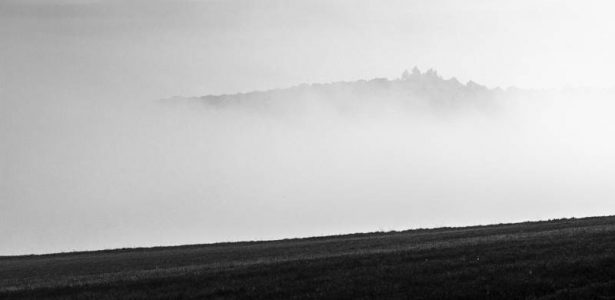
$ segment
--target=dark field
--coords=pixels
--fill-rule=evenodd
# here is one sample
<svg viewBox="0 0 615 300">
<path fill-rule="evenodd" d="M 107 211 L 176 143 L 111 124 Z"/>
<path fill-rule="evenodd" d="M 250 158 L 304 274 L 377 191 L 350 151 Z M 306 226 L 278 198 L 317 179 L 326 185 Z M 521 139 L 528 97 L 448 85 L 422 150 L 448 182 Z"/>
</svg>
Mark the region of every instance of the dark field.
<svg viewBox="0 0 615 300">
<path fill-rule="evenodd" d="M 507 298 L 552 299 L 615 299 L 615 216 L 458 228 L 446 228 L 397 232 L 360 234 L 263 242 L 250 242 L 102 251 L 15 257 L 0 257 L 0 298 L 50 298 L 111 299 L 122 298 L 139 299 L 168 298 L 347 298 L 401 298 L 424 299 L 458 298 L 477 299 Z"/>
</svg>

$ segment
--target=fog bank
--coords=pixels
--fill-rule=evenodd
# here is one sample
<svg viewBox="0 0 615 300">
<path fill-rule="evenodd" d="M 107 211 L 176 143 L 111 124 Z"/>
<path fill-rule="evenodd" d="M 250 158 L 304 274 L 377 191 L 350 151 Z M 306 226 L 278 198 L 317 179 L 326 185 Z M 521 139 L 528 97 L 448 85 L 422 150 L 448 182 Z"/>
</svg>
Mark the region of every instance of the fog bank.
<svg viewBox="0 0 615 300">
<path fill-rule="evenodd" d="M 226 97 L 222 105 L 211 97 L 137 101 L 111 94 L 46 103 L 39 97 L 24 103 L 24 97 L 2 99 L 2 174 L 0 212 L 0 254 L 10 254 L 279 238 L 384 230 L 397 230 L 420 227 L 453 226 L 613 214 L 615 189 L 610 182 L 615 172 L 615 144 L 612 139 L 615 122 L 610 118 L 612 91 L 565 90 L 561 91 L 483 90 L 478 94 L 466 93 L 473 85 L 458 84 L 459 90 L 442 91 L 438 83 L 422 90 L 412 86 L 409 93 L 389 92 L 408 83 L 402 80 L 381 80 L 382 89 L 365 82 L 345 83 L 361 92 L 341 92 L 340 85 L 314 86 Z M 432 105 L 438 99 L 454 99 L 463 92 L 462 102 Z M 482 97 L 479 106 L 472 100 Z"/>
</svg>

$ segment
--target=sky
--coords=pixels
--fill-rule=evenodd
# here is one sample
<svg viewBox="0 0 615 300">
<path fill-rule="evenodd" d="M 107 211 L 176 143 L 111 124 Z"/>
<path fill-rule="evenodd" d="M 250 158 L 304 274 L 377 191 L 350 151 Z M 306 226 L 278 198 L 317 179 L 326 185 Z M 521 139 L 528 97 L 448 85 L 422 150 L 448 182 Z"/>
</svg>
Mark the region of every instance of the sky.
<svg viewBox="0 0 615 300">
<path fill-rule="evenodd" d="M 155 100 L 167 97 L 233 93 L 289 87 L 303 83 L 322 83 L 384 77 L 397 79 L 405 68 L 435 69 L 444 76 L 491 86 L 549 89 L 568 87 L 614 87 L 610 70 L 615 69 L 615 20 L 610 15 L 615 5 L 608 1 L 347 1 L 226 1 L 4 0 L 0 6 L 0 255 L 289 237 L 389 229 L 461 225 L 602 214 L 615 207 L 607 203 L 615 193 L 608 183 L 614 146 L 607 137 L 614 132 L 607 113 L 612 108 L 603 101 L 573 102 L 545 111 L 543 105 L 523 107 L 524 113 L 500 120 L 465 118 L 445 122 L 378 115 L 372 118 L 342 117 L 325 113 L 299 118 L 274 119 L 237 111 L 215 113 L 196 107 L 160 107 Z"/>
<path fill-rule="evenodd" d="M 229 93 L 284 87 L 301 83 L 324 82 L 399 76 L 404 69 L 417 65 L 423 69 L 434 68 L 446 76 L 455 76 L 465 82 L 470 79 L 490 86 L 537 88 L 572 86 L 614 86 L 607 76 L 615 64 L 614 46 L 610 39 L 615 33 L 615 21 L 608 15 L 614 6 L 608 1 L 483 1 L 390 1 L 385 4 L 375 1 L 126 1 L 9 0 L 0 2 L 0 27 L 3 86 L 27 86 L 41 90 L 65 88 L 85 90 L 110 88 L 133 92 L 138 88 L 148 97 Z"/>
</svg>

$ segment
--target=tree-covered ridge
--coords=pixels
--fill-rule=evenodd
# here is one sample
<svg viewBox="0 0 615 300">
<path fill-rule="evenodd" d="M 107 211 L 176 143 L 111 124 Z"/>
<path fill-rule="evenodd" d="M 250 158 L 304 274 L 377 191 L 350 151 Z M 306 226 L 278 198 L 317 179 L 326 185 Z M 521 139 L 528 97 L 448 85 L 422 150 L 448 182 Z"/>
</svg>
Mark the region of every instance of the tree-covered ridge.
<svg viewBox="0 0 615 300">
<path fill-rule="evenodd" d="M 421 108 L 436 109 L 459 108 L 465 107 L 484 108 L 491 106 L 498 95 L 506 93 L 499 88 L 491 89 L 472 81 L 463 84 L 454 77 L 446 79 L 432 69 L 422 72 L 415 66 L 411 71 L 404 71 L 400 78 L 393 79 L 381 78 L 376 78 L 369 80 L 344 81 L 328 83 L 303 84 L 287 88 L 234 94 L 212 95 L 197 97 L 179 98 L 183 100 L 189 100 L 201 102 L 209 106 L 220 107 L 237 106 L 253 108 L 295 108 L 317 105 L 321 108 L 331 108 L 343 111 L 350 111 L 367 109 L 371 110 L 388 107 L 417 109 Z"/>
</svg>

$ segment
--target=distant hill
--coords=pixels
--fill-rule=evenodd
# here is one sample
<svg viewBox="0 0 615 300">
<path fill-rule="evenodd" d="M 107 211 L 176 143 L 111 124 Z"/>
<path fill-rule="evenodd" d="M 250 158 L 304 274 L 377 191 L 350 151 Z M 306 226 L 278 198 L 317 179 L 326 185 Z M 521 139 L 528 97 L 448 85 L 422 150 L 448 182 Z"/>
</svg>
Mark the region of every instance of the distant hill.
<svg viewBox="0 0 615 300">
<path fill-rule="evenodd" d="M 391 107 L 413 109 L 431 109 L 439 110 L 465 108 L 487 108 L 492 106 L 495 99 L 505 93 L 501 88 L 491 89 L 472 81 L 463 84 L 455 78 L 445 79 L 434 70 L 430 69 L 424 73 L 415 67 L 412 72 L 404 71 L 399 79 L 376 78 L 369 80 L 361 80 L 349 82 L 338 82 L 322 84 L 303 84 L 289 88 L 233 94 L 217 95 L 210 95 L 198 97 L 177 97 L 165 100 L 165 102 L 194 101 L 217 108 L 240 107 L 254 109 L 261 109 L 282 108 L 293 109 L 309 107 L 330 108 L 340 111 L 351 111 Z"/>
</svg>

